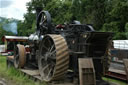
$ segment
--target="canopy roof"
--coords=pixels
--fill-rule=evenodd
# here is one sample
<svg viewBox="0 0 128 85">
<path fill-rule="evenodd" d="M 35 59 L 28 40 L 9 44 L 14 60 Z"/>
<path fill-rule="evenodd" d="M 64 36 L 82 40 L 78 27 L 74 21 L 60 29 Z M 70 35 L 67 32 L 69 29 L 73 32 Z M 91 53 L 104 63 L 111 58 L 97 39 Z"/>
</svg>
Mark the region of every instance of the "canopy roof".
<svg viewBox="0 0 128 85">
<path fill-rule="evenodd" d="M 24 36 L 3 36 L 2 39 L 3 42 L 8 41 L 27 41 L 28 39 L 28 37 Z"/>
</svg>

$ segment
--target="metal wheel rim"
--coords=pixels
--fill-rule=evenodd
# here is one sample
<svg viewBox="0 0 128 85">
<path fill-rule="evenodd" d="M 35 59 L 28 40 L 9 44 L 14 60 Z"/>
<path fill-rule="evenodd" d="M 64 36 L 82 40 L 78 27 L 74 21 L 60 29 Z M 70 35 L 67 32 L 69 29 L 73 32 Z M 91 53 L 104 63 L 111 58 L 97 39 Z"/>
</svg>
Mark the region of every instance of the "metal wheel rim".
<svg viewBox="0 0 128 85">
<path fill-rule="evenodd" d="M 26 56 L 25 49 L 24 45 L 18 45 L 15 47 L 14 54 L 14 64 L 15 68 L 23 68 L 25 66 L 26 60 Z"/>
<path fill-rule="evenodd" d="M 17 46 L 16 45 L 14 52 L 14 64 L 15 68 L 18 68 L 19 62 L 19 51 Z"/>
</svg>

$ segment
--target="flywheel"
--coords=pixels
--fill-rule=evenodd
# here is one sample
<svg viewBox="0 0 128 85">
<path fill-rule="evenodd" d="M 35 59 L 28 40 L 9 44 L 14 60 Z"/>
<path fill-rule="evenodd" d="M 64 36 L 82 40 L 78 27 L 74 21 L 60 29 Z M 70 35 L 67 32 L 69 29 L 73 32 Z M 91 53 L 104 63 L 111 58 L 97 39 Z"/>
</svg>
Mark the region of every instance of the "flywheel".
<svg viewBox="0 0 128 85">
<path fill-rule="evenodd" d="M 58 80 L 64 76 L 68 69 L 69 65 L 69 56 L 68 47 L 66 42 L 64 38 L 65 37 L 63 37 L 60 35 L 50 34 L 52 35 L 46 35 L 41 42 L 40 45 L 39 55 L 40 55 L 38 59 L 38 63 L 39 71 L 41 76 L 44 81 L 48 82 L 52 80 Z"/>
<path fill-rule="evenodd" d="M 14 64 L 15 68 L 23 68 L 25 64 L 26 60 L 26 54 L 24 45 L 17 45 L 14 50 Z"/>
</svg>

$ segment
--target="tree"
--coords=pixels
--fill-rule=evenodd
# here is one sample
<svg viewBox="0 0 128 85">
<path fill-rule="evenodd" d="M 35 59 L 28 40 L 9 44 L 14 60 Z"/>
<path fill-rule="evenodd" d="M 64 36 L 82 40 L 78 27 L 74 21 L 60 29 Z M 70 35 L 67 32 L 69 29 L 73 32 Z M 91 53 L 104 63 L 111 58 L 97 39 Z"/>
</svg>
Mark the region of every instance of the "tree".
<svg viewBox="0 0 128 85">
<path fill-rule="evenodd" d="M 126 31 L 125 26 L 128 20 L 128 16 L 127 18 L 128 13 L 125 11 L 128 11 L 128 1 L 122 0 L 114 0 L 107 2 L 113 5 L 110 7 L 112 8 L 107 14 L 107 16 L 104 24 L 102 30 L 105 30 L 106 28 L 106 31 L 110 31 L 115 32 L 115 36 L 114 39 L 126 39 L 125 33 L 124 32 Z"/>
<path fill-rule="evenodd" d="M 127 18 L 128 12 L 128 1 L 126 0 L 31 0 L 27 5 L 27 12 L 24 16 L 24 18 L 25 20 L 19 24 L 18 28 L 20 31 L 18 32 L 22 32 L 19 34 L 28 35 L 29 35 L 35 31 L 36 27 L 36 15 L 35 11 L 37 7 L 42 7 L 42 10 L 47 10 L 50 12 L 52 19 L 52 23 L 57 24 L 62 24 L 66 22 L 70 22 L 74 19 L 78 20 L 82 23 L 87 24 L 92 24 L 97 31 L 105 31 L 114 32 L 115 34 L 114 39 L 126 39 L 126 36 L 124 32 L 126 31 L 126 30 L 125 26 L 128 20 L 128 16 Z M 24 29 L 25 31 L 25 32 L 23 31 Z"/>
</svg>

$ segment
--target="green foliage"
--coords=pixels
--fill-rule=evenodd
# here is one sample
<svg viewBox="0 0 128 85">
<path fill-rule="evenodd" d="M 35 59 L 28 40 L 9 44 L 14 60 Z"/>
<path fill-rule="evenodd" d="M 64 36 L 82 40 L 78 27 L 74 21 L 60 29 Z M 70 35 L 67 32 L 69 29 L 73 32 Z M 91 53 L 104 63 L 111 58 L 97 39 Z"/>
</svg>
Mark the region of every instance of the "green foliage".
<svg viewBox="0 0 128 85">
<path fill-rule="evenodd" d="M 52 21 L 56 23 L 57 24 L 64 24 L 62 23 L 70 21 L 72 17 L 72 13 L 70 12 L 71 6 L 70 8 L 71 2 L 67 0 L 64 2 L 57 0 L 51 0 L 53 1 L 49 2 L 45 8 L 45 9 L 49 11 L 52 17 Z M 53 5 L 54 4 L 56 5 Z"/>
<path fill-rule="evenodd" d="M 112 32 L 118 32 L 120 30 L 118 29 L 119 27 L 120 22 L 109 22 L 111 23 L 106 23 L 104 24 L 102 29 L 103 31 Z"/>
<path fill-rule="evenodd" d="M 114 83 L 118 85 L 118 84 L 121 85 L 128 85 L 126 84 L 128 83 L 124 82 L 110 78 L 104 77 L 102 79 L 111 83 Z"/>
<path fill-rule="evenodd" d="M 44 83 L 35 82 L 29 79 L 28 76 L 26 76 L 21 72 L 13 67 L 12 67 L 8 69 L 5 67 L 7 67 L 6 64 L 6 56 L 0 56 L 0 67 L 3 67 L 1 68 L 0 69 L 0 78 L 5 78 L 8 83 L 9 81 L 9 85 L 46 85 L 48 84 Z"/>
<path fill-rule="evenodd" d="M 112 38 L 116 40 L 117 39 L 126 39 L 125 34 L 124 32 L 120 32 L 120 28 L 119 30 L 120 26 L 120 22 L 114 21 L 116 22 L 105 23 L 103 26 L 102 31 L 107 32 L 114 32 L 115 36 Z"/>
<path fill-rule="evenodd" d="M 107 22 L 111 22 L 113 21 L 117 22 L 115 21 L 120 22 L 119 29 L 118 27 L 119 31 L 123 31 L 124 33 L 125 29 L 125 25 L 128 20 L 128 16 L 127 18 L 128 13 L 125 11 L 128 11 L 128 1 L 127 4 L 124 0 L 124 2 L 120 1 L 118 2 L 115 4 L 114 4 L 113 8 L 109 13 L 109 17 L 107 18 Z"/>
<path fill-rule="evenodd" d="M 125 34 L 127 39 L 128 39 L 128 21 L 125 25 L 125 32 L 126 30 Z"/>
<path fill-rule="evenodd" d="M 105 22 L 101 30 L 104 31 L 110 31 L 115 33 L 113 40 L 114 39 L 126 39 L 127 38 L 126 33 L 127 35 L 127 31 L 125 27 L 125 26 L 128 20 L 128 16 L 127 18 L 128 13 L 125 11 L 128 11 L 128 1 L 126 0 L 110 0 L 112 1 L 108 1 L 107 4 L 108 4 L 106 8 L 107 10 L 106 19 L 105 17 Z M 112 5 L 109 5 L 110 4 Z"/>
<path fill-rule="evenodd" d="M 114 39 L 126 39 L 127 37 L 128 32 L 125 26 L 128 21 L 128 1 L 126 0 L 32 0 L 28 3 L 27 4 L 27 12 L 24 16 L 24 18 L 25 20 L 21 22 L 20 23 L 18 27 L 19 33 L 18 35 L 28 35 L 34 32 L 36 28 L 36 24 L 35 9 L 38 7 L 42 7 L 42 10 L 48 10 L 50 13 L 52 17 L 52 23 L 57 24 L 62 24 L 66 22 L 68 23 L 72 21 L 74 19 L 78 20 L 82 23 L 87 24 L 93 24 L 94 27 L 96 31 L 115 32 Z"/>
</svg>

